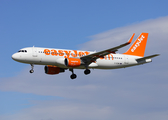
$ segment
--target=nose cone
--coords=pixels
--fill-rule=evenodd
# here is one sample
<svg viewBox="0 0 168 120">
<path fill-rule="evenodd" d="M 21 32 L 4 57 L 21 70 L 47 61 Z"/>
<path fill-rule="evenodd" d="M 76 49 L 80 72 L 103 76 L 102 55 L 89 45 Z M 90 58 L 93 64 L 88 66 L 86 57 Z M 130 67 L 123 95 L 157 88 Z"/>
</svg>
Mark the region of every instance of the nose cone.
<svg viewBox="0 0 168 120">
<path fill-rule="evenodd" d="M 20 60 L 19 59 L 19 57 L 17 53 L 16 53 L 12 55 L 12 59 L 16 61 Z"/>
</svg>

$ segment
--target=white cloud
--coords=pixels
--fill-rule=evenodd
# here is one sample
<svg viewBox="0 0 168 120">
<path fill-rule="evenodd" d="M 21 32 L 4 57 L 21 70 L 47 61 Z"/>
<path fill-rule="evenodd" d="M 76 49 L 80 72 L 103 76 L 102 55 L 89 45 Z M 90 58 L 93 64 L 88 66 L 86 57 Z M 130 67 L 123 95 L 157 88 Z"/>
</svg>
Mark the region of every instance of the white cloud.
<svg viewBox="0 0 168 120">
<path fill-rule="evenodd" d="M 96 120 L 103 119 L 107 120 L 116 119 L 120 120 L 127 119 L 134 119 L 139 120 L 144 119 L 161 120 L 167 120 L 168 114 L 168 107 L 167 103 L 168 99 L 167 93 L 168 89 L 167 73 L 168 73 L 167 67 L 168 65 L 166 52 L 167 54 L 168 22 L 168 17 L 165 17 L 152 20 L 149 20 L 136 24 L 111 30 L 92 36 L 93 40 L 88 42 L 83 45 L 82 49 L 102 50 L 103 49 L 109 48 L 127 41 L 132 34 L 132 33 L 136 33 L 136 38 L 142 32 L 149 32 L 149 40 L 146 51 L 148 55 L 158 53 L 162 55 L 153 59 L 152 63 L 124 69 L 112 70 L 92 70 L 91 74 L 86 76 L 83 74 L 83 70 L 75 70 L 78 76 L 77 80 L 71 80 L 70 77 L 71 72 L 67 71 L 58 75 L 52 76 L 45 75 L 42 66 L 35 66 L 35 73 L 31 74 L 27 71 L 31 68 L 27 68 L 14 77 L 1 79 L 0 90 L 5 91 L 16 91 L 26 93 L 31 93 L 39 95 L 44 95 L 58 96 L 63 98 L 59 100 L 31 101 L 35 106 L 20 111 L 16 114 L 7 116 L 3 115 L 0 116 L 3 120 L 15 119 L 34 120 L 53 120 L 58 119 L 67 120 L 65 119 L 74 120 L 79 119 L 83 120 L 88 119 Z"/>
<path fill-rule="evenodd" d="M 76 103 L 68 104 L 65 102 L 50 101 L 50 104 L 49 102 L 47 103 L 40 101 L 38 101 L 38 106 L 33 107 L 29 109 L 24 110 L 21 112 L 17 114 L 11 116 L 7 116 L 3 117 L 6 119 L 10 119 L 12 118 L 14 120 L 23 119 L 24 117 L 24 120 L 51 120 L 49 119 L 54 120 L 58 119 L 65 120 L 70 119 L 77 120 L 81 119 L 82 120 L 90 119 L 95 120 L 109 119 L 113 112 L 113 110 L 109 107 L 105 107 L 97 106 L 89 104 L 82 104 Z M 64 105 L 62 104 L 63 102 L 64 104 Z"/>
</svg>

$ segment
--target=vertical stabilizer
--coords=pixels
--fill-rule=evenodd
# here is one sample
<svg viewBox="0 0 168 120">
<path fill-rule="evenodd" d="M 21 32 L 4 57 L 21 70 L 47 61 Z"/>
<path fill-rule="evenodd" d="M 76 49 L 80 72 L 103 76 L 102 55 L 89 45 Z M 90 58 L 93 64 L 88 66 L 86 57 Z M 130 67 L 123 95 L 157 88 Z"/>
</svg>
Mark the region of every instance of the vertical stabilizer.
<svg viewBox="0 0 168 120">
<path fill-rule="evenodd" d="M 148 33 L 141 33 L 141 34 L 136 40 L 130 48 L 129 48 L 127 52 L 123 53 L 124 54 L 137 56 L 144 57 L 145 50 L 148 36 Z"/>
</svg>

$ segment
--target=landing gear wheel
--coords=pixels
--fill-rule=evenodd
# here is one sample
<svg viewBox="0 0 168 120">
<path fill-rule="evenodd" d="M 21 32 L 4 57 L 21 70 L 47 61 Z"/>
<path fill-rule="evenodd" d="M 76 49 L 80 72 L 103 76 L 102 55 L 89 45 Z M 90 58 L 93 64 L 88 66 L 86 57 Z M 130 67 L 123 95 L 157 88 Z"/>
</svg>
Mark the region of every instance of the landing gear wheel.
<svg viewBox="0 0 168 120">
<path fill-rule="evenodd" d="M 74 79 L 78 76 L 76 74 L 72 74 L 70 77 L 72 79 Z"/>
<path fill-rule="evenodd" d="M 34 69 L 34 65 L 33 64 L 29 64 L 31 65 L 31 70 L 28 72 L 33 73 L 34 72 L 33 67 Z"/>
<path fill-rule="evenodd" d="M 28 71 L 31 73 L 32 73 L 35 71 L 33 70 Z"/>
<path fill-rule="evenodd" d="M 88 69 L 87 68 L 84 72 L 85 76 L 86 75 L 90 74 L 91 71 Z"/>
</svg>

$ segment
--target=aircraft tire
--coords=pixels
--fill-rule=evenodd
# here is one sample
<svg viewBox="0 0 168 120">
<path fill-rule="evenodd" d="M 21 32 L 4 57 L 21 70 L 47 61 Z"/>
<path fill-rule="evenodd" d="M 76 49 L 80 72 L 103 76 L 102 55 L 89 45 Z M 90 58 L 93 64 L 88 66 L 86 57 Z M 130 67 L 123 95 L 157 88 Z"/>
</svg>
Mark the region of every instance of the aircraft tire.
<svg viewBox="0 0 168 120">
<path fill-rule="evenodd" d="M 35 71 L 33 70 L 28 71 L 31 73 L 32 73 Z"/>
<path fill-rule="evenodd" d="M 74 79 L 78 76 L 76 74 L 72 74 L 70 77 L 72 79 Z"/>
<path fill-rule="evenodd" d="M 87 68 L 84 72 L 85 76 L 86 75 L 90 74 L 91 71 L 88 69 Z"/>
</svg>

